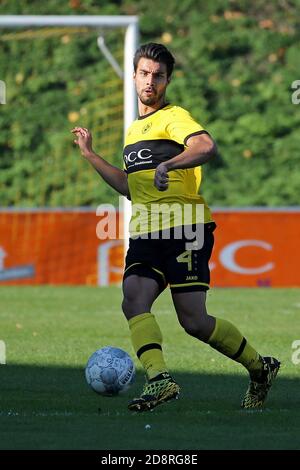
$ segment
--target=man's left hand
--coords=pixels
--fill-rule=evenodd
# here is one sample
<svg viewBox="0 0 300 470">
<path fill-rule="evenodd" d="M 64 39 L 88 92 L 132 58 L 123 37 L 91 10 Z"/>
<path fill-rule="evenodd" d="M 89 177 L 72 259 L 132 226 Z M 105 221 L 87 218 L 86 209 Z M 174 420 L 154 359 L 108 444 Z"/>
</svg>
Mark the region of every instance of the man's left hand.
<svg viewBox="0 0 300 470">
<path fill-rule="evenodd" d="M 162 163 L 157 166 L 154 179 L 154 186 L 160 191 L 164 191 L 168 188 L 169 184 L 169 180 L 168 171 L 166 166 L 165 163 Z"/>
</svg>

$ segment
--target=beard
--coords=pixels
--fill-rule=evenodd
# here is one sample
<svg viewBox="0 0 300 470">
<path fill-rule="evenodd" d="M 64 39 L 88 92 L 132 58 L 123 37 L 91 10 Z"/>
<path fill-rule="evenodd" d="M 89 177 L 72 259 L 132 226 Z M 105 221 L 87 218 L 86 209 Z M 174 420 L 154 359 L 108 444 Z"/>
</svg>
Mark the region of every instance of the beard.
<svg viewBox="0 0 300 470">
<path fill-rule="evenodd" d="M 159 94 L 158 94 L 154 91 L 152 96 L 143 95 L 143 92 L 138 95 L 140 100 L 143 105 L 152 106 L 160 102 L 163 97 L 164 97 L 165 91 L 164 91 Z"/>
</svg>

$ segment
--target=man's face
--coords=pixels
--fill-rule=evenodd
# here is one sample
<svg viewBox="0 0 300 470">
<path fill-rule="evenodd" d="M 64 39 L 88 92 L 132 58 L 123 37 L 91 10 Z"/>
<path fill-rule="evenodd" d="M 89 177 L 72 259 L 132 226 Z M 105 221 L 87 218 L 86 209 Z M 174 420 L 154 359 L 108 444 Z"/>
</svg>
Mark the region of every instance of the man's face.
<svg viewBox="0 0 300 470">
<path fill-rule="evenodd" d="M 141 102 L 145 105 L 151 106 L 159 103 L 161 99 L 165 94 L 166 89 L 169 83 L 170 79 L 167 78 L 167 68 L 165 64 L 153 61 L 152 59 L 141 58 L 138 63 L 137 69 L 134 76 L 137 94 Z"/>
</svg>

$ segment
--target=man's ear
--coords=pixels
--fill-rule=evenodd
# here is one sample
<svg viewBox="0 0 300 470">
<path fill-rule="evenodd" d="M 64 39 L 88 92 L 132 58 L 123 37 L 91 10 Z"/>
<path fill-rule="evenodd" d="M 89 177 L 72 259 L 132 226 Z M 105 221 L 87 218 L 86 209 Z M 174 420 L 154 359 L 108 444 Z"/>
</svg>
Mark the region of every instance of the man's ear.
<svg viewBox="0 0 300 470">
<path fill-rule="evenodd" d="M 169 76 L 167 79 L 167 83 L 169 84 L 171 82 L 172 76 Z"/>
<path fill-rule="evenodd" d="M 133 79 L 137 78 L 136 77 L 136 72 L 133 72 Z"/>
</svg>

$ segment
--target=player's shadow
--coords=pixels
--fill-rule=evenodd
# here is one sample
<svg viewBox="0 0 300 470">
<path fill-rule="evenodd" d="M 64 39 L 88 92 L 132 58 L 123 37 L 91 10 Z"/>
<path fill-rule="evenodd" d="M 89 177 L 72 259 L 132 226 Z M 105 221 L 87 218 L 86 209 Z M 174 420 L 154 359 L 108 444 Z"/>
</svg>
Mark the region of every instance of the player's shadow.
<svg viewBox="0 0 300 470">
<path fill-rule="evenodd" d="M 247 387 L 248 381 L 247 376 L 220 374 L 202 374 L 175 372 L 174 376 L 182 388 L 180 399 L 156 408 L 152 413 L 132 414 L 127 409 L 127 402 L 141 391 L 144 380 L 143 374 L 138 372 L 136 382 L 125 396 L 111 397 L 101 397 L 91 390 L 86 383 L 83 368 L 57 367 L 53 366 L 37 367 L 33 365 L 0 365 L 0 449 L 148 449 L 243 448 L 242 445 L 252 445 L 249 436 L 243 440 L 241 436 L 246 432 L 257 436 L 258 448 L 264 448 L 256 432 L 262 427 L 267 426 L 262 435 L 271 437 L 273 431 L 286 425 L 299 427 L 299 401 L 300 378 L 289 378 L 279 375 L 270 394 L 264 411 L 251 413 L 240 410 L 240 400 Z M 146 440 L 144 435 L 145 423 L 152 423 L 157 430 L 157 434 L 152 434 L 151 443 Z M 297 435 L 296 427 L 289 438 L 290 447 L 280 447 L 280 443 L 276 443 L 277 448 L 295 448 Z M 213 436 L 217 425 L 222 436 L 221 443 L 213 442 Z M 233 431 L 237 433 L 233 442 L 227 435 Z"/>
</svg>

